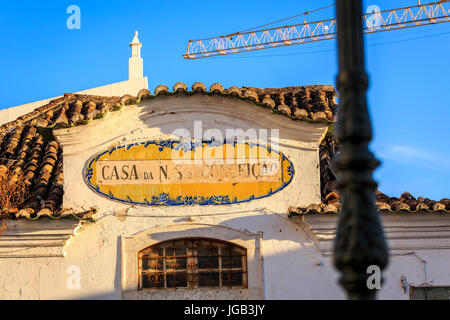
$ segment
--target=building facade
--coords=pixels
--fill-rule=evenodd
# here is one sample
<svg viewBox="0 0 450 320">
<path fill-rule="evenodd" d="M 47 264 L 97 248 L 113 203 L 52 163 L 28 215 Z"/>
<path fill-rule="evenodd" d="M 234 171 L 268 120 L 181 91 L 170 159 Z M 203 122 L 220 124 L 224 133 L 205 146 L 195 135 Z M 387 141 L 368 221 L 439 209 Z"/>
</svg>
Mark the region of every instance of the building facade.
<svg viewBox="0 0 450 320">
<path fill-rule="evenodd" d="M 337 149 L 330 130 L 336 119 L 336 92 L 332 86 L 301 86 L 269 89 L 231 87 L 225 90 L 218 82 L 207 88 L 200 81 L 189 88 L 183 83 L 176 83 L 172 89 L 161 85 L 152 93 L 146 88 L 119 97 L 67 94 L 1 126 L 0 173 L 7 185 L 25 186 L 23 202 L 3 201 L 0 243 L 0 299 L 344 299 L 344 294 L 337 282 L 338 275 L 332 265 L 332 247 L 339 208 L 339 197 L 334 188 L 336 178 L 330 163 Z M 447 198 L 437 202 L 404 194 L 398 199 L 377 193 L 377 203 L 390 248 L 390 261 L 379 295 L 381 299 L 441 298 L 448 294 L 450 275 L 447 266 L 450 260 L 450 202 Z M 130 71 L 142 78 L 139 41 L 136 34 L 131 45 Z"/>
</svg>

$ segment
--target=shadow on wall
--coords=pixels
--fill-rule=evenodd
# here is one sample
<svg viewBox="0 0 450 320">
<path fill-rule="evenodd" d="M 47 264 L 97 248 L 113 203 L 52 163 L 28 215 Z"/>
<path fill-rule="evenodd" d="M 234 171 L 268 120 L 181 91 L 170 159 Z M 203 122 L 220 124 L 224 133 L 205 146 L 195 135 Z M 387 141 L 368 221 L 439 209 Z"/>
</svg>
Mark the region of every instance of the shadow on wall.
<svg viewBox="0 0 450 320">
<path fill-rule="evenodd" d="M 345 297 L 337 282 L 338 276 L 329 257 L 324 257 L 309 236 L 302 227 L 289 219 L 286 214 L 265 214 L 234 218 L 222 221 L 220 225 L 232 227 L 243 230 L 254 230 L 262 233 L 263 278 L 265 299 L 344 299 Z"/>
<path fill-rule="evenodd" d="M 301 226 L 291 220 L 282 214 L 266 214 L 262 212 L 249 216 L 243 216 L 222 220 L 216 225 L 204 228 L 210 234 L 210 238 L 214 238 L 218 228 L 230 228 L 230 234 L 239 235 L 237 234 L 249 235 L 262 234 L 263 284 L 264 299 L 300 299 L 313 300 L 345 299 L 345 295 L 338 284 L 338 274 L 334 268 L 331 257 L 324 257 Z M 384 274 L 385 280 L 382 290 L 379 295 L 379 299 L 409 299 L 408 293 L 402 289 L 401 278 L 406 276 L 411 285 L 421 285 L 427 279 L 427 275 L 424 276 L 424 266 L 422 261 L 413 254 L 407 255 L 396 256 Z M 121 293 L 121 242 L 119 237 L 117 243 L 117 257 L 114 281 L 114 292 L 106 292 L 97 294 L 74 297 L 76 299 L 100 300 L 107 299 L 120 299 Z M 442 256 L 427 272 L 429 279 L 439 280 L 446 279 L 448 273 L 445 268 L 446 257 Z M 165 239 L 174 239 L 185 237 L 185 231 L 155 231 L 151 237 Z M 429 261 L 434 260 L 432 253 L 422 252 L 420 256 Z M 193 222 L 193 228 L 188 231 L 194 235 L 199 228 Z M 238 237 L 230 237 L 226 240 L 233 242 Z M 186 222 L 180 221 L 171 226 L 175 226 Z M 136 219 L 145 219 L 145 217 L 139 217 Z"/>
<path fill-rule="evenodd" d="M 300 225 L 293 222 L 284 214 L 267 213 L 261 211 L 250 216 L 243 216 L 222 220 L 215 225 L 207 226 L 209 217 L 193 222 L 192 229 L 188 229 L 188 234 L 196 235 L 201 228 L 203 236 L 206 233 L 208 238 L 217 238 L 232 242 L 243 239 L 254 239 L 262 234 L 261 247 L 262 261 L 263 297 L 267 299 L 345 299 L 344 295 L 337 283 L 337 274 L 333 267 L 331 259 L 323 256 Z M 73 299 L 100 300 L 120 299 L 121 295 L 122 273 L 122 257 L 121 238 L 117 237 L 116 257 L 114 280 L 114 291 L 91 294 L 86 294 L 78 296 L 74 295 Z M 151 235 L 152 239 L 172 239 L 185 238 L 187 233 L 185 228 L 181 231 L 167 231 L 155 229 Z M 218 230 L 222 230 L 221 236 L 217 237 Z M 199 223 L 205 223 L 204 227 L 198 227 Z M 186 222 L 181 222 L 170 225 L 175 226 Z M 135 217 L 135 219 L 145 219 L 145 217 Z"/>
</svg>

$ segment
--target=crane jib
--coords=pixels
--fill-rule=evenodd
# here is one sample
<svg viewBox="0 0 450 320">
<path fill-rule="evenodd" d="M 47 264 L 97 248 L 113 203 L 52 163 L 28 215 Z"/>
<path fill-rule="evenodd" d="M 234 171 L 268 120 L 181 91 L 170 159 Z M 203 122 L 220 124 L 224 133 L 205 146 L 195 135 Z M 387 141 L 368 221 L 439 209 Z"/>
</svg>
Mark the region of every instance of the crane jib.
<svg viewBox="0 0 450 320">
<path fill-rule="evenodd" d="M 217 37 L 198 40 L 189 40 L 187 50 L 183 57 L 187 59 L 195 59 L 253 51 L 300 44 L 328 40 L 336 38 L 337 31 L 335 18 L 307 23 L 298 24 L 244 32 L 238 32 Z M 362 16 L 363 22 L 363 33 L 369 34 L 443 23 L 450 22 L 450 0 L 435 2 L 407 7 L 381 11 L 378 6 L 370 6 L 367 13 Z"/>
</svg>

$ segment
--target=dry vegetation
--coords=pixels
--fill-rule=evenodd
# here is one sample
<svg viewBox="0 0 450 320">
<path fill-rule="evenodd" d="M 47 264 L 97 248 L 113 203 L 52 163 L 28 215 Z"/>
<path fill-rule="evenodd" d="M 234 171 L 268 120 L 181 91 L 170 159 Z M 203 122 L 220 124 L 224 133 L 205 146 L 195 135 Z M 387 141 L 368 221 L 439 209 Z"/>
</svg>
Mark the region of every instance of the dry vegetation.
<svg viewBox="0 0 450 320">
<path fill-rule="evenodd" d="M 13 213 L 17 212 L 21 206 L 29 199 L 30 195 L 30 191 L 29 184 L 25 182 L 23 176 L 12 171 L 7 169 L 5 166 L 0 166 L 0 218 L 6 217 Z"/>
</svg>

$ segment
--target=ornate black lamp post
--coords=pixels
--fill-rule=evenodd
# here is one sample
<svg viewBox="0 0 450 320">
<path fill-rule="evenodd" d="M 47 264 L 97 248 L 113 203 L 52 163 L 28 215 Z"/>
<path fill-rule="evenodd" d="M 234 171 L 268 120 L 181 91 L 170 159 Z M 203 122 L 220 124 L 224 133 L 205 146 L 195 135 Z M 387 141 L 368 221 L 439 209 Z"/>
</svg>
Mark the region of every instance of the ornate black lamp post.
<svg viewBox="0 0 450 320">
<path fill-rule="evenodd" d="M 337 269 L 341 271 L 340 283 L 346 291 L 349 299 L 376 299 L 376 290 L 368 288 L 367 281 L 371 274 L 367 272 L 367 268 L 372 265 L 376 265 L 382 270 L 387 264 L 388 258 L 386 242 L 381 224 L 374 202 L 375 192 L 377 185 L 372 178 L 372 172 L 379 164 L 370 151 L 368 145 L 372 138 L 372 129 L 366 101 L 366 91 L 368 87 L 368 77 L 365 71 L 364 50 L 362 32 L 362 0 L 337 0 L 338 49 L 339 57 L 339 73 L 337 79 L 337 85 L 340 97 L 340 107 L 337 126 L 337 136 L 341 145 L 341 153 L 336 157 L 335 165 L 339 173 L 338 184 L 342 206 L 335 243 L 335 249 L 334 262 Z"/>
</svg>

